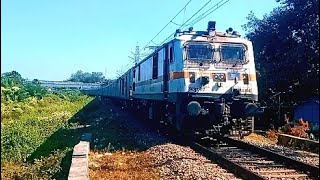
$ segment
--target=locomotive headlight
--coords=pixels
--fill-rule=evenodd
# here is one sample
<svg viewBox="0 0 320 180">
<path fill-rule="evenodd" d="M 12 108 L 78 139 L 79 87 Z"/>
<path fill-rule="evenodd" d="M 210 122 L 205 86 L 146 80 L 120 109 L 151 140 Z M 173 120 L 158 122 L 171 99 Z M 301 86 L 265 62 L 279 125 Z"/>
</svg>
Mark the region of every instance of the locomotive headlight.
<svg viewBox="0 0 320 180">
<path fill-rule="evenodd" d="M 187 105 L 187 109 L 190 115 L 195 116 L 199 115 L 199 114 L 201 110 L 201 105 L 196 101 L 192 101 Z"/>
<path fill-rule="evenodd" d="M 249 103 L 245 105 L 245 111 L 246 115 L 250 116 L 254 115 L 257 111 L 258 110 L 258 106 L 254 103 Z"/>
<path fill-rule="evenodd" d="M 225 73 L 214 73 L 212 74 L 213 76 L 213 81 L 216 82 L 226 82 L 226 77 Z"/>
<path fill-rule="evenodd" d="M 249 84 L 249 75 L 247 74 L 243 74 L 243 83 L 247 85 Z"/>
</svg>

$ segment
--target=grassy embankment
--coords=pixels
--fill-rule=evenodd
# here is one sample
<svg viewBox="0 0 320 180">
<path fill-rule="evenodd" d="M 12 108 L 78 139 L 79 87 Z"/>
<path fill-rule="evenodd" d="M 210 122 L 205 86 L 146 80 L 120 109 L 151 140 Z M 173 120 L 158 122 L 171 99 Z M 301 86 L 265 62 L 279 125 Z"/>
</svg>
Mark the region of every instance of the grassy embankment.
<svg viewBox="0 0 320 180">
<path fill-rule="evenodd" d="M 85 96 L 78 92 L 74 91 L 68 91 L 52 93 L 46 93 L 42 98 L 31 97 L 21 100 L 11 99 L 4 96 L 8 94 L 8 89 L 2 87 L 1 92 L 1 167 L 1 179 L 66 179 L 70 165 L 72 150 L 73 146 L 79 142 L 79 139 L 83 131 L 80 127 L 81 112 L 79 112 L 85 105 L 87 110 L 90 110 L 88 104 L 93 98 Z"/>
</svg>

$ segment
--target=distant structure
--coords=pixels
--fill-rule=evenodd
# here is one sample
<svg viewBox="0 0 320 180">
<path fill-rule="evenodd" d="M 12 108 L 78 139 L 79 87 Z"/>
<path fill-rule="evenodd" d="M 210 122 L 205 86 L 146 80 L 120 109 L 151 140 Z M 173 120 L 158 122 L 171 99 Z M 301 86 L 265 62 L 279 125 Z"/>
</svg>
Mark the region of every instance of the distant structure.
<svg viewBox="0 0 320 180">
<path fill-rule="evenodd" d="M 80 82 L 62 81 L 54 81 L 40 80 L 38 81 L 42 87 L 46 87 L 52 89 L 85 89 L 89 89 L 96 88 L 101 86 L 101 83 L 86 83 Z M 31 81 L 30 81 L 28 82 L 33 82 Z"/>
</svg>

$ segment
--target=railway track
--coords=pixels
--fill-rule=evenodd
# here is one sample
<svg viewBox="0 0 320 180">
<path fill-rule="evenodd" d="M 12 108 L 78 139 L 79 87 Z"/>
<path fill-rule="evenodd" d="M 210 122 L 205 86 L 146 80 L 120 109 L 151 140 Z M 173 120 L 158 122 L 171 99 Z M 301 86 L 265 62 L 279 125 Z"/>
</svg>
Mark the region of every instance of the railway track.
<svg viewBox="0 0 320 180">
<path fill-rule="evenodd" d="M 208 143 L 198 142 L 192 142 L 190 146 L 197 151 L 203 154 L 211 159 L 245 179 L 319 179 L 319 167 L 307 164 L 282 155 L 276 153 L 254 145 L 248 144 L 244 142 L 228 137 L 219 137 L 218 139 L 223 142 L 221 145 L 217 146 L 208 145 Z"/>
<path fill-rule="evenodd" d="M 214 146 L 211 144 L 203 141 L 199 142 L 190 142 L 183 137 L 177 138 L 178 134 L 174 130 L 170 129 L 165 125 L 160 129 L 163 135 L 179 144 L 189 146 L 198 152 L 204 155 L 214 163 L 219 165 L 236 176 L 245 179 L 315 179 L 319 179 L 319 167 L 302 162 L 280 154 L 255 145 L 247 143 L 237 139 L 228 137 L 218 137 L 217 139 L 224 143 L 219 146 Z"/>
</svg>

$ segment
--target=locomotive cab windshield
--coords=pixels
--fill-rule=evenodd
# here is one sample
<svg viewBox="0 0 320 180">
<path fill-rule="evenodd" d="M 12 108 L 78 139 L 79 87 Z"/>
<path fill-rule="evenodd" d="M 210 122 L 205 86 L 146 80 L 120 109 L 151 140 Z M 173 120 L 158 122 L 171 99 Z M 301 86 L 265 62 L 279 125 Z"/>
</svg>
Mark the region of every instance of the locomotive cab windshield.
<svg viewBox="0 0 320 180">
<path fill-rule="evenodd" d="M 247 62 L 246 59 L 246 48 L 244 45 L 240 44 L 221 44 L 219 49 L 215 50 L 214 46 L 208 43 L 196 42 L 191 42 L 193 43 L 188 43 L 185 47 L 186 55 L 186 59 L 190 61 L 214 62 L 219 61 L 220 58 L 220 62 L 230 64 L 235 64 L 239 63 L 243 64 Z M 219 53 L 216 56 L 215 53 Z"/>
<path fill-rule="evenodd" d="M 209 61 L 213 60 L 214 50 L 212 46 L 208 43 L 191 43 L 186 46 L 187 54 L 187 59 L 189 60 L 200 61 L 204 61 L 209 60 Z"/>
<path fill-rule="evenodd" d="M 222 44 L 220 49 L 220 53 L 221 61 L 225 63 L 232 63 L 230 64 L 237 63 L 244 63 L 245 61 L 245 49 L 244 45 L 238 44 Z"/>
</svg>

